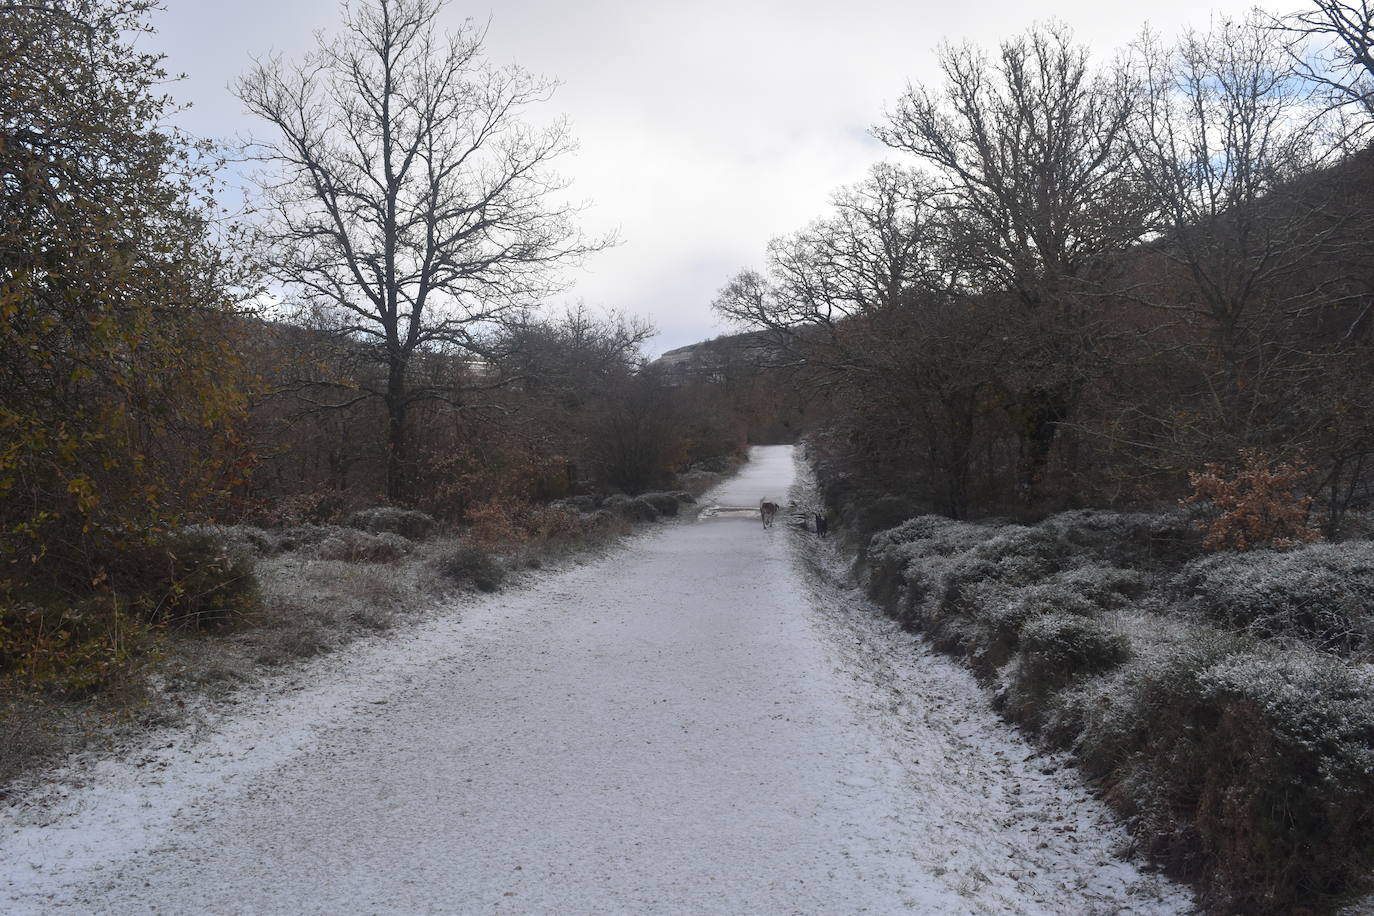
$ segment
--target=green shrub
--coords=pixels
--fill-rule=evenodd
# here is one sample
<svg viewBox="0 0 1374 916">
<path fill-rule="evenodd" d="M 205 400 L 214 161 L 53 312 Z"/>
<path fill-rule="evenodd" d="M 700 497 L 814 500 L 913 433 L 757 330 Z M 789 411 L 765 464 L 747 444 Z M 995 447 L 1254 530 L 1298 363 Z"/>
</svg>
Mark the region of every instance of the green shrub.
<svg viewBox="0 0 1374 916">
<path fill-rule="evenodd" d="M 99 691 L 116 690 L 134 685 L 157 655 L 157 630 L 110 596 L 88 599 L 72 606 L 39 606 L 17 603 L 0 604 L 0 693 L 9 693 L 9 687 L 23 687 L 65 697 L 80 697 Z"/>
</svg>

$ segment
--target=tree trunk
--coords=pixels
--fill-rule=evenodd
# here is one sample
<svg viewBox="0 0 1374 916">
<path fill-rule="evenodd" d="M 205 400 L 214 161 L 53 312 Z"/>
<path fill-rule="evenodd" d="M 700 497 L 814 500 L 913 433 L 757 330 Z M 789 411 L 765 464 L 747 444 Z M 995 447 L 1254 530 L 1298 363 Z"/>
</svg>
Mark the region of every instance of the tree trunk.
<svg viewBox="0 0 1374 916">
<path fill-rule="evenodd" d="M 394 358 L 390 362 L 385 400 L 388 416 L 388 430 L 386 446 L 385 475 L 385 494 L 388 502 L 397 504 L 406 494 L 406 479 L 404 462 L 405 420 L 408 403 L 404 361 Z"/>
</svg>

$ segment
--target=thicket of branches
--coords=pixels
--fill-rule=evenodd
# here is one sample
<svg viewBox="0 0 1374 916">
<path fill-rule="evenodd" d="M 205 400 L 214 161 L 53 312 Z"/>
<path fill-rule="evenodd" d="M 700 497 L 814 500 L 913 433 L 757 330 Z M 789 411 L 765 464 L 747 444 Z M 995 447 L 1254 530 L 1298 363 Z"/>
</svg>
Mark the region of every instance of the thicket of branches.
<svg viewBox="0 0 1374 916">
<path fill-rule="evenodd" d="M 769 245 L 766 271 L 743 271 L 721 290 L 715 308 L 747 328 L 766 330 L 806 384 L 832 392 L 830 425 L 817 440 L 849 487 L 912 497 L 913 507 L 956 517 L 1177 498 L 1187 492 L 1188 473 L 1259 451 L 1276 462 L 1303 454 L 1315 469 L 1307 483 L 1327 534 L 1336 535 L 1349 507 L 1370 499 L 1374 452 L 1374 392 L 1369 384 L 1374 298 L 1374 152 L 1367 148 L 1370 10 L 1358 4 L 1323 2 L 1283 24 L 1255 15 L 1165 42 L 1148 31 L 1112 63 L 1098 64 L 1062 25 L 1038 26 L 989 53 L 971 44 L 941 49 L 942 85 L 911 87 L 873 133 L 903 158 L 836 196 L 831 215 Z"/>
</svg>

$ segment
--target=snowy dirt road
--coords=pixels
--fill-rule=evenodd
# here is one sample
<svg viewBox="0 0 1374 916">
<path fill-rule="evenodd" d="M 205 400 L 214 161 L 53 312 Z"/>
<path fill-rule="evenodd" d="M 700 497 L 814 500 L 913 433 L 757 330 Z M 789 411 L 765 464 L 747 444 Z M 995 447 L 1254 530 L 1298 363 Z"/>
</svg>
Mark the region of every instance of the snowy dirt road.
<svg viewBox="0 0 1374 916">
<path fill-rule="evenodd" d="M 551 575 L 520 592 L 472 603 L 411 631 L 325 660 L 280 689 L 249 698 L 208 734 L 171 734 L 144 752 L 79 774 L 89 785 L 0 816 L 0 911 L 134 913 L 1187 913 L 1187 894 L 1115 857 L 1125 838 L 1072 774 L 1031 749 L 996 719 L 968 675 L 883 619 L 835 575 L 838 560 L 807 536 L 734 517 L 660 527 L 607 558 Z M 790 448 L 757 449 L 752 462 L 714 497 L 727 506 L 787 494 L 794 472 Z"/>
</svg>

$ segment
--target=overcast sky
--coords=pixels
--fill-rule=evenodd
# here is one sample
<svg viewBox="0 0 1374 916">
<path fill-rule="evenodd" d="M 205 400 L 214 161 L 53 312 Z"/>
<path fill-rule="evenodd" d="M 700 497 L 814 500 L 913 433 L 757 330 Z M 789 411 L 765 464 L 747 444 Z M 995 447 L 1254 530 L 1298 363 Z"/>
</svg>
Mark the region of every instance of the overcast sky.
<svg viewBox="0 0 1374 916">
<path fill-rule="evenodd" d="M 645 316 L 661 333 L 650 345 L 654 354 L 732 330 L 719 324 L 708 306 L 716 291 L 741 267 L 761 265 L 765 242 L 822 214 L 832 190 L 861 179 L 874 161 L 895 157 L 867 134 L 910 82 L 938 84 L 934 50 L 941 41 L 970 39 L 989 47 L 1036 22 L 1057 17 L 1105 58 L 1132 40 L 1145 22 L 1168 36 L 1187 25 L 1202 27 L 1216 14 L 1239 15 L 1252 3 L 1217 0 L 1209 7 L 1185 0 L 1151 2 L 968 0 L 736 0 L 501 0 L 471 3 L 454 0 L 445 13 L 455 24 L 466 17 L 489 21 L 488 58 L 495 64 L 513 63 L 563 82 L 548 109 L 569 116 L 581 149 L 560 164 L 577 197 L 592 203 L 582 222 L 593 233 L 617 229 L 623 243 L 582 267 L 563 300 Z M 202 136 L 223 137 L 259 130 L 226 88 L 257 54 L 280 52 L 296 58 L 312 47 L 314 30 L 333 31 L 341 9 L 335 0 L 166 0 L 152 45 L 168 55 L 167 69 L 188 75 L 170 91 L 193 107 L 181 121 Z"/>
</svg>

